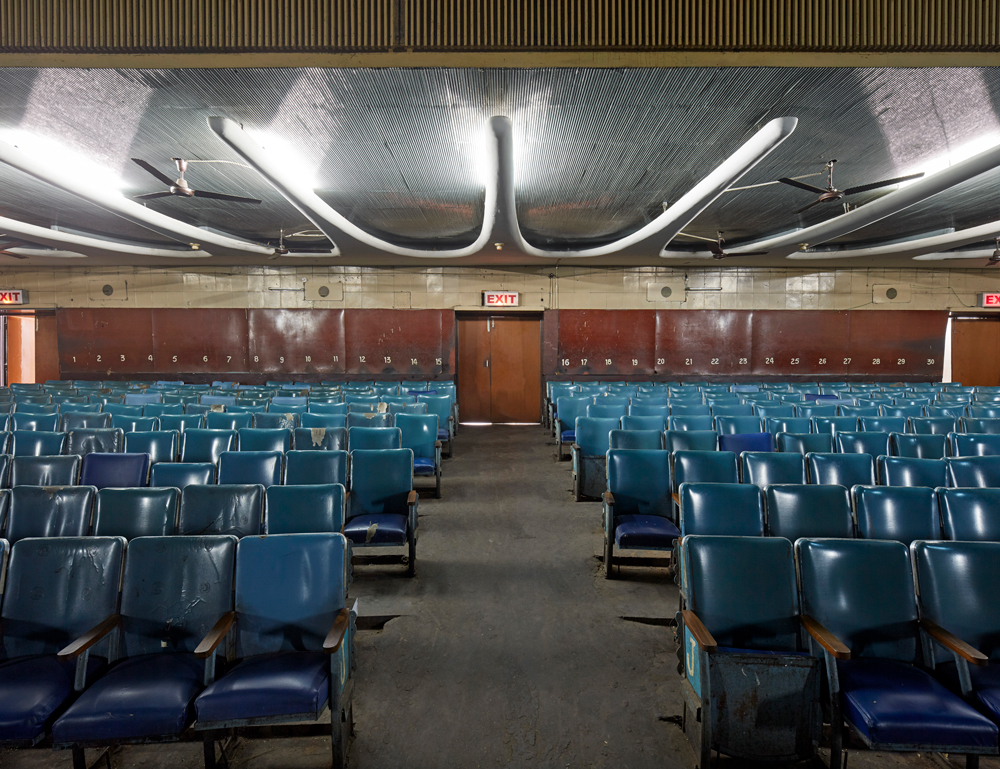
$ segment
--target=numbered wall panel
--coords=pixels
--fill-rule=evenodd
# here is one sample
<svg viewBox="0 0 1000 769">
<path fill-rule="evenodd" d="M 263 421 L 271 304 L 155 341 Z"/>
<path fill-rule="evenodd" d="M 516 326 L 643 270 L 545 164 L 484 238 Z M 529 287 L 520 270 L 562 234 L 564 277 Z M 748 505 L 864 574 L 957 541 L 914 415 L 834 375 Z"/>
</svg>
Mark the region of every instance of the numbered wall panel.
<svg viewBox="0 0 1000 769">
<path fill-rule="evenodd" d="M 751 314 L 743 311 L 656 311 L 656 373 L 667 378 L 696 375 L 702 377 L 724 374 L 728 376 L 749 374 L 752 347 Z"/>
<path fill-rule="evenodd" d="M 594 375 L 619 375 L 634 376 L 654 374 L 654 336 L 656 317 L 648 311 L 636 310 L 561 310 L 558 314 L 559 327 L 557 364 L 559 373 L 575 376 Z"/>
<path fill-rule="evenodd" d="M 216 374 L 247 371 L 248 329 L 247 311 L 220 309 L 152 309 L 152 327 L 155 370 L 159 372 L 169 371 Z"/>
<path fill-rule="evenodd" d="M 386 377 L 452 375 L 455 370 L 455 331 L 454 312 L 442 310 L 405 310 L 369 309 L 347 311 L 345 322 L 347 373 L 372 377 Z"/>
<path fill-rule="evenodd" d="M 114 378 L 123 374 L 147 374 L 155 371 L 153 350 L 152 311 L 148 309 L 123 309 L 74 309 L 58 310 L 56 317 L 61 378 Z"/>
<path fill-rule="evenodd" d="M 344 310 L 250 310 L 248 314 L 249 330 L 248 366 L 250 371 L 275 374 L 291 371 L 307 374 L 340 374 L 345 372 L 345 331 Z"/>
</svg>

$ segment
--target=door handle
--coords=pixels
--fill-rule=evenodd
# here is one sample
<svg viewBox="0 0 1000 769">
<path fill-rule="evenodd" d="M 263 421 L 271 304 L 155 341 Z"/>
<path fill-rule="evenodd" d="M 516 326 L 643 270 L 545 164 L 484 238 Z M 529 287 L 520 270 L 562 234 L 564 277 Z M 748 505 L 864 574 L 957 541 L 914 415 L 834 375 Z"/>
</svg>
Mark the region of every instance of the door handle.
<svg viewBox="0 0 1000 769">
<path fill-rule="evenodd" d="M 489 368 L 490 362 L 488 359 L 484 362 L 484 367 Z"/>
</svg>

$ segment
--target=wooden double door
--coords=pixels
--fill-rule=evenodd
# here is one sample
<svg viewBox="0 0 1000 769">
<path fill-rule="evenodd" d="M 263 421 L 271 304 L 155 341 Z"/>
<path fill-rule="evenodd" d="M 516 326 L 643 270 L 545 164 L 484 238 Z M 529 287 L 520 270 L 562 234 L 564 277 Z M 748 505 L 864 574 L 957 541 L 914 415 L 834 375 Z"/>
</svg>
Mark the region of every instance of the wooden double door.
<svg viewBox="0 0 1000 769">
<path fill-rule="evenodd" d="M 521 423 L 539 423 L 541 404 L 541 318 L 537 316 L 502 315 L 476 313 L 457 316 L 458 346 L 457 357 L 459 414 L 463 422 Z"/>
<path fill-rule="evenodd" d="M 993 386 L 1000 385 L 1000 318 L 992 317 L 977 319 L 952 318 L 952 380 L 968 386 Z"/>
</svg>

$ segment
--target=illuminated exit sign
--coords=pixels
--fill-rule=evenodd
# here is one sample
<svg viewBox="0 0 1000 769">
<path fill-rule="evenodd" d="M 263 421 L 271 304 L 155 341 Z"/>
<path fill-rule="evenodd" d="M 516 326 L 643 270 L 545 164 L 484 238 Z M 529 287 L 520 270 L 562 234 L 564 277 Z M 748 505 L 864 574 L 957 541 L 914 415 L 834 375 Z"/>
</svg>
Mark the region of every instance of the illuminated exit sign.
<svg viewBox="0 0 1000 769">
<path fill-rule="evenodd" d="M 27 300 L 27 292 L 22 290 L 10 289 L 0 289 L 0 304 L 5 305 L 19 305 L 25 303 Z"/>
<path fill-rule="evenodd" d="M 495 291 L 482 291 L 483 301 L 483 306 L 488 307 L 515 307 L 519 305 L 519 296 L 518 292 Z"/>
<path fill-rule="evenodd" d="M 978 293 L 978 305 L 979 307 L 1000 309 L 1000 293 L 992 292 L 994 293 Z"/>
</svg>

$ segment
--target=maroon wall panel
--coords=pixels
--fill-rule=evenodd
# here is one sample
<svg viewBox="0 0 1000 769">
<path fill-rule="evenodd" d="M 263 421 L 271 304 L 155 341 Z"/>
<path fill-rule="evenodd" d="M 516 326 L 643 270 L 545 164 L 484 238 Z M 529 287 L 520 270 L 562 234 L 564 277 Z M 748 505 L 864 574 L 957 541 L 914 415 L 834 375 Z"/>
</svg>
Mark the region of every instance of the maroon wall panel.
<svg viewBox="0 0 1000 769">
<path fill-rule="evenodd" d="M 947 321 L 947 313 L 936 311 L 868 311 L 851 313 L 850 328 L 851 371 L 854 376 L 866 376 L 884 379 L 900 376 L 940 377 L 943 371 L 944 338 Z"/>
<path fill-rule="evenodd" d="M 450 310 L 408 310 L 368 309 L 347 311 L 345 318 L 345 352 L 347 373 L 374 377 L 415 375 L 420 376 L 452 375 L 455 369 L 455 349 L 454 312 Z"/>
<path fill-rule="evenodd" d="M 150 309 L 71 309 L 59 310 L 56 317 L 59 353 L 60 376 L 64 378 L 89 378 L 104 379 L 132 373 L 145 374 L 155 371 L 153 356 L 152 317 Z"/>
<path fill-rule="evenodd" d="M 573 375 L 651 375 L 654 371 L 655 314 L 644 310 L 560 310 L 558 318 L 559 330 L 558 341 L 558 373 Z"/>
<path fill-rule="evenodd" d="M 247 371 L 248 330 L 247 309 L 152 309 L 152 334 L 155 371 L 163 373 L 207 373 L 218 374 Z"/>
<path fill-rule="evenodd" d="M 560 372 L 559 361 L 559 310 L 545 310 L 543 314 L 542 331 L 542 372 L 556 374 Z"/>
<path fill-rule="evenodd" d="M 752 374 L 763 377 L 832 376 L 844 378 L 851 374 L 853 359 L 850 350 L 851 313 L 847 311 L 765 311 L 753 311 L 752 328 Z"/>
<path fill-rule="evenodd" d="M 248 365 L 250 371 L 269 374 L 297 373 L 308 374 L 340 374 L 345 372 L 344 310 L 273 310 L 253 309 L 248 312 L 249 340 Z"/>
<path fill-rule="evenodd" d="M 750 373 L 752 354 L 752 312 L 737 310 L 699 311 L 662 310 L 656 311 L 655 335 L 656 373 L 668 379 L 678 377 L 746 376 Z"/>
</svg>

